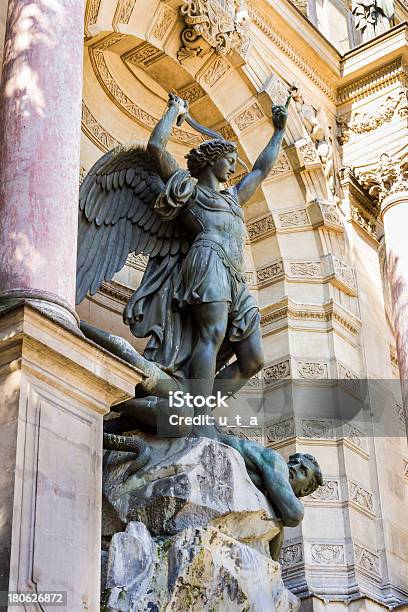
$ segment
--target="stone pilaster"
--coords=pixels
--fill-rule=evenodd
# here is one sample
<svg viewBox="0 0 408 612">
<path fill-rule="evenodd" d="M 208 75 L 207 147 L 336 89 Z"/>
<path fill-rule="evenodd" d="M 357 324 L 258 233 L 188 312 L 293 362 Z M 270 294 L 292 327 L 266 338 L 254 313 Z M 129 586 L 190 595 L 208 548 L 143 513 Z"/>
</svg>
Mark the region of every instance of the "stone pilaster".
<svg viewBox="0 0 408 612">
<path fill-rule="evenodd" d="M 141 379 L 140 374 L 93 343 L 83 339 L 27 304 L 10 308 L 0 315 L 0 451 L 2 474 L 0 482 L 0 591 L 63 591 L 67 593 L 67 609 L 73 612 L 99 610 L 99 599 L 102 463 L 102 421 L 110 406 L 133 396 L 135 386 Z"/>
<path fill-rule="evenodd" d="M 0 95 L 0 242 L 0 305 L 10 301 L 29 298 L 69 326 L 77 326 L 74 308 L 75 284 L 80 132 L 82 85 L 83 29 L 84 0 L 67 0 L 62 3 L 42 2 L 38 0 L 9 0 Z"/>
</svg>

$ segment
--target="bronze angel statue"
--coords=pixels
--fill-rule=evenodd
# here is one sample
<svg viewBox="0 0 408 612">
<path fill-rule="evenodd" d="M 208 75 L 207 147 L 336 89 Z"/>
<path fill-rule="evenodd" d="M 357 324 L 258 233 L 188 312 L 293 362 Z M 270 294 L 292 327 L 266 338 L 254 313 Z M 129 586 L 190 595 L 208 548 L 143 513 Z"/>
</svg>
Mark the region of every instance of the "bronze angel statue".
<svg viewBox="0 0 408 612">
<path fill-rule="evenodd" d="M 166 148 L 173 126 L 189 118 L 187 102 L 170 93 L 166 111 L 153 130 L 147 145 L 138 143 L 113 149 L 96 162 L 82 184 L 80 191 L 80 205 L 77 286 L 77 303 L 81 302 L 88 292 L 94 294 L 104 281 L 109 281 L 123 266 L 130 253 L 147 255 L 149 260 L 141 283 L 125 307 L 124 320 L 136 337 L 149 338 L 143 359 L 124 341 L 84 324 L 84 333 L 149 373 L 139 394 L 165 402 L 170 389 L 189 389 L 193 395 L 210 396 L 220 383 L 233 394 L 263 367 L 259 309 L 246 284 L 243 255 L 246 233 L 242 207 L 266 178 L 277 159 L 285 128 L 289 99 L 285 105 L 272 106 L 274 133 L 252 168 L 233 188 L 223 188 L 237 168 L 237 145 L 219 137 L 203 142 L 187 154 L 187 169 L 181 168 Z M 137 402 L 138 417 L 149 422 L 151 405 L 140 397 Z M 197 428 L 199 435 L 214 436 L 210 427 Z M 211 410 L 205 406 L 197 411 L 203 414 Z"/>
<path fill-rule="evenodd" d="M 188 114 L 188 105 L 176 95 L 170 94 L 166 112 L 154 129 L 147 144 L 120 146 L 104 155 L 92 168 L 80 188 L 77 301 L 81 302 L 88 292 L 93 293 L 123 267 L 130 252 L 147 255 L 149 260 L 141 283 L 125 307 L 124 320 L 135 336 L 149 338 L 143 358 L 123 339 L 85 323 L 80 325 L 84 334 L 141 369 L 146 376 L 135 392 L 135 399 L 120 405 L 121 417 L 110 420 L 104 434 L 104 449 L 125 451 L 124 489 L 114 489 L 114 496 L 130 491 L 132 475 L 150 460 L 150 448 L 141 437 L 116 435 L 136 428 L 165 435 L 159 427 L 169 420 L 169 391 L 182 389 L 196 396 L 211 396 L 219 384 L 232 395 L 263 367 L 259 309 L 246 284 L 243 254 L 246 233 L 242 207 L 269 174 L 278 155 L 286 123 L 288 105 L 272 107 L 274 133 L 251 170 L 231 189 L 222 188 L 236 169 L 237 146 L 219 137 L 204 142 L 187 154 L 187 170 L 180 167 L 166 149 L 173 125 L 186 119 L 191 125 L 198 126 Z M 287 465 L 279 453 L 256 442 L 229 435 L 205 423 L 193 428 L 164 429 L 169 436 L 198 435 L 214 438 L 238 451 L 244 459 L 248 473 L 254 483 L 268 498 L 280 522 L 280 532 L 270 545 L 271 556 L 278 560 L 283 540 L 283 526 L 296 526 L 303 518 L 303 506 L 299 498 L 309 494 L 322 484 L 321 470 L 313 456 L 300 453 L 291 456 Z M 194 417 L 206 416 L 210 409 L 205 404 L 195 410 Z M 109 472 L 110 458 L 108 452 L 104 458 L 104 471 Z M 110 499 L 109 477 L 104 492 Z"/>
</svg>

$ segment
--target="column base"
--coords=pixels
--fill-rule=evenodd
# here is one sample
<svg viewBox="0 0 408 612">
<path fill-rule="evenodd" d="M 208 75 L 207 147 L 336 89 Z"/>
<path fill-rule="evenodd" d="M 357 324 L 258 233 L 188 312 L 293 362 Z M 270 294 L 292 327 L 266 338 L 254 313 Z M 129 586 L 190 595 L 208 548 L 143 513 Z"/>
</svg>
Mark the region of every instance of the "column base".
<svg viewBox="0 0 408 612">
<path fill-rule="evenodd" d="M 73 612 L 99 609 L 102 460 L 103 417 L 113 405 L 133 397 L 135 385 L 141 382 L 141 375 L 133 367 L 122 362 L 103 349 L 73 333 L 26 303 L 0 311 L 0 454 L 2 469 L 0 484 L 0 590 L 24 592 L 61 591 L 67 594 L 67 609 Z"/>
<path fill-rule="evenodd" d="M 79 328 L 79 318 L 75 311 L 68 302 L 51 293 L 39 290 L 14 289 L 0 292 L 0 313 L 16 305 L 26 303 L 31 305 L 51 319 L 82 337 L 83 335 Z"/>
</svg>

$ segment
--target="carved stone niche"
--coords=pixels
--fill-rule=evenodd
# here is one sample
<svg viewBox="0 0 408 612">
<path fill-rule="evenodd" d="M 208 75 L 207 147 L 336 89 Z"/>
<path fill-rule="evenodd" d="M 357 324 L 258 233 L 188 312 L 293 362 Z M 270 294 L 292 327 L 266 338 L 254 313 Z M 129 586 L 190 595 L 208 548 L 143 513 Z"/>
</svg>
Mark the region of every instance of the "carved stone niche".
<svg viewBox="0 0 408 612">
<path fill-rule="evenodd" d="M 303 138 L 298 140 L 292 145 L 287 148 L 286 151 L 293 169 L 294 171 L 311 170 L 321 168 L 321 163 L 314 144 L 310 140 Z"/>
<path fill-rule="evenodd" d="M 225 55 L 235 51 L 243 53 L 249 42 L 248 32 L 250 20 L 245 0 L 183 0 L 180 12 L 186 25 L 181 35 L 182 45 L 178 53 L 180 63 L 191 57 L 197 56 L 202 57 L 213 49 L 219 54 Z"/>
<path fill-rule="evenodd" d="M 315 199 L 305 205 L 312 225 L 314 227 L 318 227 L 323 225 L 332 231 L 341 232 L 343 231 L 343 226 L 341 220 L 339 208 L 335 202 L 323 200 Z"/>
<path fill-rule="evenodd" d="M 355 273 L 353 268 L 345 262 L 332 254 L 328 254 L 322 258 L 322 262 L 324 274 L 332 284 L 347 294 L 353 296 L 357 296 L 357 286 Z"/>
</svg>

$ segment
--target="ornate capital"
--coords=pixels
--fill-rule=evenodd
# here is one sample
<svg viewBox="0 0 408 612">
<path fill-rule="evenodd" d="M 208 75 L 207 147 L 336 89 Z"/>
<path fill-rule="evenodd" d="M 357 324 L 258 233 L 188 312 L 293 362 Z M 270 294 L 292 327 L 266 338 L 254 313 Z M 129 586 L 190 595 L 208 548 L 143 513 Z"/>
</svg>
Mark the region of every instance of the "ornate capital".
<svg viewBox="0 0 408 612">
<path fill-rule="evenodd" d="M 235 50 L 242 51 L 248 40 L 247 34 L 250 20 L 248 11 L 244 0 L 227 0 L 223 2 L 216 0 L 184 0 L 180 10 L 186 25 L 181 37 L 183 45 L 178 52 L 178 58 L 181 62 L 190 57 L 203 56 L 213 48 L 220 55 L 228 54 Z"/>
<path fill-rule="evenodd" d="M 408 192 L 408 153 L 405 153 L 401 158 L 394 160 L 387 153 L 383 153 L 380 157 L 377 165 L 375 169 L 366 173 L 359 174 L 358 178 L 364 188 L 367 189 L 369 194 L 379 200 L 382 208 L 381 212 L 384 213 L 384 203 L 388 202 L 390 196 L 395 196 L 399 193 Z"/>
</svg>

